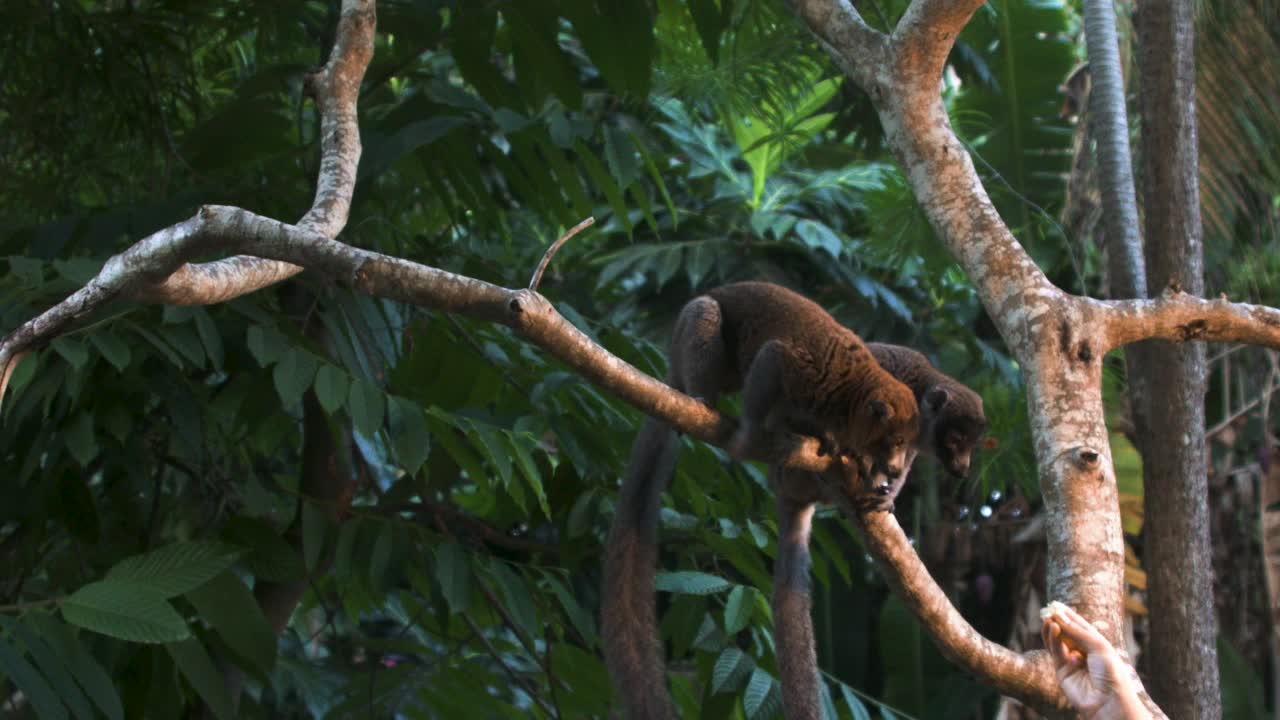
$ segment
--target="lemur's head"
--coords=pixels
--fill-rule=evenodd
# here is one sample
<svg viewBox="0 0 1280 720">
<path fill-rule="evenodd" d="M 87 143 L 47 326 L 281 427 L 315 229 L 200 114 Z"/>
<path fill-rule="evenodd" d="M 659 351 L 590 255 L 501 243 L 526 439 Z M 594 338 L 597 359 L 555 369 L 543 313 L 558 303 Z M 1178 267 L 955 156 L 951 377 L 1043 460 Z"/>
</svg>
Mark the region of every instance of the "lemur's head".
<svg viewBox="0 0 1280 720">
<path fill-rule="evenodd" d="M 962 478 L 967 476 L 972 460 L 972 453 L 983 437 L 987 426 L 981 396 L 959 383 L 939 383 L 924 393 L 920 407 L 921 443 L 923 449 L 937 459 L 953 477 Z"/>
<path fill-rule="evenodd" d="M 893 485 L 908 469 L 913 458 L 912 453 L 920 428 L 917 405 L 913 394 L 903 383 L 887 378 L 853 409 L 854 417 L 850 426 L 854 437 L 848 438 L 844 447 L 854 449 L 864 477 L 871 488 Z"/>
</svg>

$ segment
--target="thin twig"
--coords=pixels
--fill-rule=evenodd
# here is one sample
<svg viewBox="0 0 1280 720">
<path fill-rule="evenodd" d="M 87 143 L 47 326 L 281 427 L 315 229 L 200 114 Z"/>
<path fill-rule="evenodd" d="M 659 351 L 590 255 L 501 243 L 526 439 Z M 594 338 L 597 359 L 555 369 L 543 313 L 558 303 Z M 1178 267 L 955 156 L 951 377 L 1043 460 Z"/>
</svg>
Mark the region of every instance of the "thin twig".
<svg viewBox="0 0 1280 720">
<path fill-rule="evenodd" d="M 476 586 L 502 620 L 509 630 L 518 640 L 534 663 L 540 665 L 547 676 L 549 684 L 555 682 L 555 677 L 552 673 L 549 665 L 550 659 L 549 653 L 546 659 L 546 664 L 541 664 L 534 639 L 525 635 L 507 609 L 498 600 L 490 589 L 482 582 L 477 582 Z M 558 708 L 552 708 L 548 705 L 552 718 L 560 718 Z M 552 692 L 554 697 L 554 686 Z"/>
<path fill-rule="evenodd" d="M 551 258 L 566 241 L 582 230 L 594 224 L 594 217 L 589 216 L 577 224 L 561 237 L 545 252 L 534 273 L 529 284 L 528 289 L 532 291 L 536 291 L 540 283 L 543 273 Z"/>
<path fill-rule="evenodd" d="M 549 622 L 545 627 L 544 641 L 545 649 L 545 656 L 544 665 L 548 680 L 548 685 L 551 698 L 550 703 L 554 709 L 556 718 L 561 717 L 560 704 L 558 698 L 557 688 L 558 680 L 553 671 L 552 656 L 553 641 L 552 632 L 552 626 Z"/>
<path fill-rule="evenodd" d="M 483 633 L 468 613 L 461 613 L 461 616 L 473 633 L 480 641 L 494 660 L 513 681 L 524 689 L 535 703 L 542 707 L 549 717 L 557 717 L 556 711 L 548 705 L 546 701 L 532 684 L 527 679 L 510 668 L 497 650 Z"/>
</svg>

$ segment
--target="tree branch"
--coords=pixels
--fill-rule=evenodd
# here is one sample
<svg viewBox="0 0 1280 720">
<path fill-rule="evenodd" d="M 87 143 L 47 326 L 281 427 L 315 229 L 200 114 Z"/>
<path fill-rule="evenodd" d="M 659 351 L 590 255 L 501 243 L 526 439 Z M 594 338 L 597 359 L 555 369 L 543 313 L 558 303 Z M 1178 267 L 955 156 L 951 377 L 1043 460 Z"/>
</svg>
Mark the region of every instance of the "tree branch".
<svg viewBox="0 0 1280 720">
<path fill-rule="evenodd" d="M 960 32 L 977 9 L 984 4 L 985 0 L 914 0 L 901 18 L 893 33 L 891 40 L 899 74 L 895 81 L 905 82 L 918 88 L 936 90 L 948 56 Z"/>
<path fill-rule="evenodd" d="M 508 289 L 465 276 L 359 248 L 234 207 L 205 205 L 190 219 L 152 235 L 107 261 L 99 275 L 70 297 L 15 330 L 0 343 L 0 368 L 14 356 L 43 346 L 77 322 L 103 307 L 135 284 L 180 266 L 186 258 L 220 248 L 305 267 L 364 293 L 507 325 L 550 353 L 596 385 L 647 413 L 699 439 L 724 447 L 736 427 L 736 423 L 644 373 L 602 348 L 566 320 L 543 296 L 528 290 Z M 818 440 L 791 435 L 756 449 L 753 458 L 796 469 L 820 472 L 830 466 L 831 458 L 817 455 Z"/>
<path fill-rule="evenodd" d="M 1106 325 L 1107 351 L 1145 339 L 1161 339 L 1179 342 L 1193 341 L 1241 342 L 1280 349 L 1280 310 L 1266 306 L 1230 302 L 1224 298 L 1213 300 L 1201 298 L 1176 290 L 1166 290 L 1159 298 L 1148 300 L 1128 300 L 1099 303 L 1107 308 L 1103 315 Z"/>
<path fill-rule="evenodd" d="M 875 78 L 875 71 L 883 66 L 888 58 L 889 38 L 866 23 L 849 0 L 786 0 L 792 11 L 804 21 L 821 45 L 836 61 L 841 70 L 869 92 Z"/>
<path fill-rule="evenodd" d="M 357 101 L 362 80 L 373 54 L 376 25 L 375 0 L 344 0 L 334 45 L 327 64 L 307 77 L 303 86 L 314 98 L 320 113 L 321 162 L 313 204 L 298 223 L 298 227 L 332 238 L 339 234 L 347 222 L 361 150 L 357 113 Z M 198 305 L 218 303 L 276 284 L 301 272 L 303 268 L 293 264 L 254 257 L 239 256 L 202 264 L 186 265 L 129 288 L 130 297 L 139 301 L 183 305 Z"/>
<path fill-rule="evenodd" d="M 847 496 L 827 480 L 823 489 L 827 501 L 838 508 L 848 521 L 860 529 L 868 553 L 875 559 L 883 577 L 894 593 L 929 631 L 941 653 L 951 661 L 1000 692 L 1043 711 L 1066 707 L 1060 694 L 1051 659 L 1042 651 L 1018 653 L 983 637 L 958 611 L 932 577 L 892 513 L 863 513 L 856 510 Z"/>
</svg>

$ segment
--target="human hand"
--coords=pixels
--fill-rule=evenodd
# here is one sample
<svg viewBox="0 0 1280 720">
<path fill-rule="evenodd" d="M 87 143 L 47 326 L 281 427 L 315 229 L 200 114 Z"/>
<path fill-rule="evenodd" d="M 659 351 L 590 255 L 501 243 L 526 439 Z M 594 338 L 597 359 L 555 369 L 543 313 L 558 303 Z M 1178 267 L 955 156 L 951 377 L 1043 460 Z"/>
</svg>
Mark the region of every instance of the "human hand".
<svg viewBox="0 0 1280 720">
<path fill-rule="evenodd" d="M 1140 701 L 1141 684 L 1131 665 L 1123 659 L 1113 645 L 1090 623 L 1068 606 L 1053 601 L 1042 613 L 1042 635 L 1045 645 L 1055 662 L 1058 681 L 1069 702 L 1089 720 L 1148 720 L 1152 717 Z"/>
</svg>

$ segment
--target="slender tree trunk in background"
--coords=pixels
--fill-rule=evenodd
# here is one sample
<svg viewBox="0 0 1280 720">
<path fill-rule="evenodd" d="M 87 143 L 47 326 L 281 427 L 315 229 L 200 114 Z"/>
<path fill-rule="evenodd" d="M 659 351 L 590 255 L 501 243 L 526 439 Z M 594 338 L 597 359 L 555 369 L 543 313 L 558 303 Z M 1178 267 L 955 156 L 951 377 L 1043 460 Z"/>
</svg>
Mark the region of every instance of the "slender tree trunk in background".
<svg viewBox="0 0 1280 720">
<path fill-rule="evenodd" d="M 1280 449 L 1272 447 L 1267 450 L 1268 456 L 1267 469 L 1262 481 L 1259 496 L 1262 538 L 1264 574 L 1266 582 L 1269 617 L 1271 622 L 1272 674 L 1272 700 L 1276 718 L 1280 720 Z"/>
<path fill-rule="evenodd" d="M 1103 208 L 1102 223 L 1108 265 L 1109 293 L 1112 298 L 1147 298 L 1147 287 L 1130 148 L 1124 83 L 1112 0 L 1083 0 L 1086 29 L 1086 40 L 1091 76 L 1091 89 L 1089 99 L 1089 120 L 1097 144 L 1099 189 Z M 1143 369 L 1150 351 L 1147 343 L 1137 343 L 1124 350 L 1129 412 L 1139 452 L 1146 455 L 1145 440 L 1148 436 L 1148 387 Z"/>
<path fill-rule="evenodd" d="M 1136 198 L 1134 186 L 1124 88 L 1112 0 L 1083 0 L 1087 50 L 1092 78 L 1090 114 L 1098 147 L 1100 192 L 1103 208 L 1103 222 L 1112 287 L 1123 292 L 1125 297 L 1143 298 L 1147 295 Z"/>
<path fill-rule="evenodd" d="M 1204 345 L 1154 342 L 1159 351 L 1147 353 L 1143 364 L 1150 392 L 1147 445 L 1160 451 L 1144 453 L 1145 563 L 1147 572 L 1150 633 L 1148 643 L 1149 691 L 1170 717 L 1212 720 L 1221 717 L 1212 576 L 1204 420 L 1206 374 Z M 1195 105 L 1194 12 L 1192 0 L 1148 0 L 1137 15 L 1144 205 L 1148 283 L 1151 288 L 1177 283 L 1190 295 L 1204 295 Z"/>
</svg>

